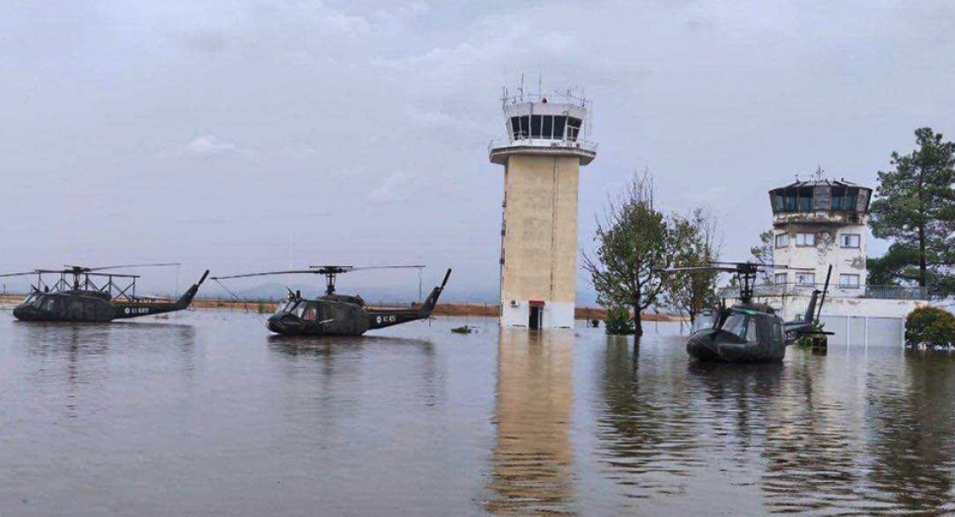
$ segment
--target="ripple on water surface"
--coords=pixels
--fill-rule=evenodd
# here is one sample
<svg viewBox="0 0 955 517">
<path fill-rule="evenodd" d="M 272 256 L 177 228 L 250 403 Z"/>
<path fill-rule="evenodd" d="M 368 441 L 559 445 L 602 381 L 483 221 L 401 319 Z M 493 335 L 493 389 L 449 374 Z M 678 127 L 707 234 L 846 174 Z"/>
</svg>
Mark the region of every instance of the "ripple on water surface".
<svg viewBox="0 0 955 517">
<path fill-rule="evenodd" d="M 8 312 L 0 312 L 0 493 L 0 515 L 206 514 L 251 515 L 577 515 L 662 514 L 755 515 L 775 513 L 826 515 L 943 515 L 955 512 L 955 362 L 950 356 L 861 347 L 833 348 L 826 357 L 791 349 L 783 365 L 709 366 L 689 362 L 674 328 L 664 327 L 640 340 L 608 338 L 595 329 L 545 333 L 498 329 L 492 320 L 469 320 L 480 332 L 466 336 L 449 333 L 461 320 L 446 319 L 408 324 L 358 338 L 314 340 L 269 336 L 255 316 L 208 311 L 113 325 L 46 325 L 13 322 Z"/>
</svg>

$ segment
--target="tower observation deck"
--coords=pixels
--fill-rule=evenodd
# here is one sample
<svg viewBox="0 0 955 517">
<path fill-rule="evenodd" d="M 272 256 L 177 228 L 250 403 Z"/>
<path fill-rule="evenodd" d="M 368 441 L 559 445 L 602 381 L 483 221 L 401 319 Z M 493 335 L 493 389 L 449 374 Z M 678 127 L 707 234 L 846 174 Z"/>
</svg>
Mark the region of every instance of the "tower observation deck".
<svg viewBox="0 0 955 517">
<path fill-rule="evenodd" d="M 574 323 L 577 240 L 577 198 L 580 166 L 590 164 L 596 158 L 597 146 L 586 138 L 589 133 L 588 100 L 568 94 L 524 95 L 503 98 L 506 137 L 491 141 L 488 149 L 490 162 L 505 166 L 505 184 L 501 233 L 500 280 L 501 324 L 505 326 L 525 326 L 531 328 L 572 328 Z"/>
</svg>

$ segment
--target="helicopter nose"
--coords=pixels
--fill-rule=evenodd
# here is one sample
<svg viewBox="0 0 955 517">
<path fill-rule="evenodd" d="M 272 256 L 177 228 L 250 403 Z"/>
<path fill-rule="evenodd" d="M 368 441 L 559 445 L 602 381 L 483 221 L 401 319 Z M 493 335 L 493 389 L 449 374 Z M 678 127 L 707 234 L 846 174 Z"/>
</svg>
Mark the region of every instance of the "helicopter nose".
<svg viewBox="0 0 955 517">
<path fill-rule="evenodd" d="M 29 320 L 33 319 L 36 310 L 32 307 L 27 307 L 19 306 L 13 309 L 13 316 L 18 319 L 22 321 Z"/>
</svg>

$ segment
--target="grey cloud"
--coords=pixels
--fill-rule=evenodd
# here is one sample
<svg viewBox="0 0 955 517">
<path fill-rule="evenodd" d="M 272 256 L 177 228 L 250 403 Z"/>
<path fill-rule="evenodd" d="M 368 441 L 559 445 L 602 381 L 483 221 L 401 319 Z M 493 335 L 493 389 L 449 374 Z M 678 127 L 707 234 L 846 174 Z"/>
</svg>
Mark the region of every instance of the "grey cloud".
<svg viewBox="0 0 955 517">
<path fill-rule="evenodd" d="M 913 128 L 928 124 L 954 137 L 955 68 L 945 65 L 955 50 L 955 12 L 950 2 L 852 1 L 824 4 L 796 2 L 486 2 L 397 4 L 380 0 L 271 3 L 243 0 L 32 2 L 13 0 L 0 17 L 0 169 L 6 201 L 0 205 L 0 238 L 11 244 L 0 259 L 0 271 L 59 262 L 82 251 L 84 261 L 99 263 L 157 258 L 184 261 L 183 277 L 207 267 L 243 270 L 287 265 L 289 236 L 294 233 L 297 257 L 354 263 L 404 261 L 456 267 L 461 290 L 496 283 L 503 170 L 487 162 L 487 141 L 504 135 L 499 101 L 502 85 L 514 88 L 523 72 L 527 90 L 536 90 L 540 72 L 545 90 L 581 85 L 594 101 L 593 138 L 600 143 L 598 160 L 583 170 L 580 191 L 580 246 L 589 249 L 594 213 L 634 169 L 654 171 L 661 202 L 675 211 L 706 203 L 724 218 L 727 257 L 742 258 L 770 220 L 765 191 L 821 164 L 833 175 L 871 184 L 893 149 L 908 149 Z"/>
</svg>

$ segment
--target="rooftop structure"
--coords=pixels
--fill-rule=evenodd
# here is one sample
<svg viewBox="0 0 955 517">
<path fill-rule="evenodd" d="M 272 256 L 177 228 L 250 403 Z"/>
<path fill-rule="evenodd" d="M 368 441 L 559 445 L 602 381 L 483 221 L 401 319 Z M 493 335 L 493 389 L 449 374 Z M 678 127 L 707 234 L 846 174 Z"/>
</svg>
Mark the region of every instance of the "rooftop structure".
<svg viewBox="0 0 955 517">
<path fill-rule="evenodd" d="M 822 179 L 811 181 L 797 181 L 785 186 L 773 189 L 769 192 L 776 228 L 789 224 L 802 222 L 826 225 L 865 224 L 865 217 L 868 211 L 872 190 L 844 180 L 835 181 Z"/>
</svg>

